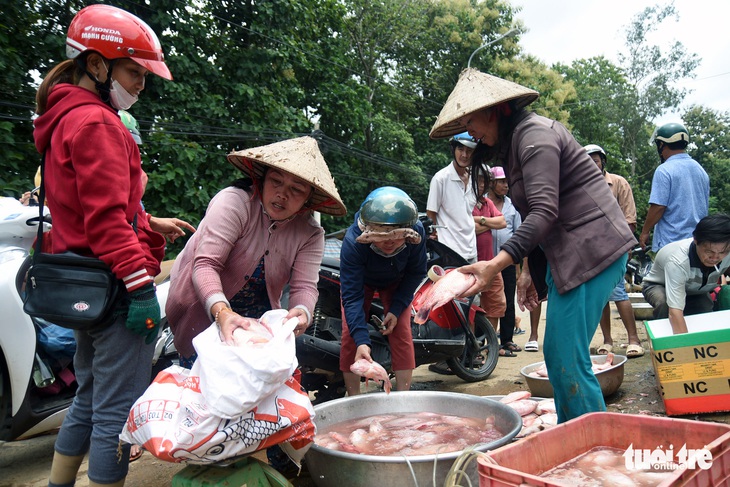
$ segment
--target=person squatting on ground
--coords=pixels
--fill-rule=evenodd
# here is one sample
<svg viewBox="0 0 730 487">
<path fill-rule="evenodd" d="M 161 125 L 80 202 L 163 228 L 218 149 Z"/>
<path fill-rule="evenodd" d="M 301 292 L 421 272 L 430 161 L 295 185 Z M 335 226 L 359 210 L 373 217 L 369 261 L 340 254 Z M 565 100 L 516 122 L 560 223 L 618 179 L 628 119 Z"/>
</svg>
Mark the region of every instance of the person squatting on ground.
<svg viewBox="0 0 730 487">
<path fill-rule="evenodd" d="M 476 274 L 477 283 L 464 294 L 474 294 L 487 288 L 497 274 L 528 256 L 529 264 L 517 281 L 517 299 L 521 309 L 538 307 L 539 288 L 547 288 L 548 301 L 544 345 L 546 364 L 554 390 L 559 423 L 589 412 L 605 411 L 605 403 L 597 380 L 591 368 L 589 345 L 604 307 L 611 292 L 624 275 L 628 251 L 636 242 L 616 201 L 595 164 L 563 125 L 553 120 L 526 111 L 524 107 L 538 98 L 538 93 L 521 85 L 471 69 L 465 69 L 430 132 L 430 137 L 436 139 L 466 130 L 480 142 L 472 158 L 472 176 L 478 176 L 483 160 L 493 160 L 505 169 L 513 201 L 524 221 L 494 259 L 459 268 L 461 272 Z"/>
<path fill-rule="evenodd" d="M 484 172 L 477 178 L 477 201 L 472 211 L 477 242 L 477 261 L 488 260 L 494 257 L 493 246 L 492 229 L 501 229 L 506 227 L 506 222 L 504 217 L 491 200 L 487 196 L 490 174 L 489 168 L 485 167 Z M 496 330 L 500 318 L 504 316 L 507 306 L 502 275 L 500 274 L 493 279 L 490 288 L 480 293 L 480 307 L 485 310 L 488 319 Z M 510 331 L 500 332 L 501 344 L 499 355 L 507 357 L 515 357 L 514 352 L 518 352 L 522 349 L 512 341 L 514 330 L 514 325 Z"/>
<path fill-rule="evenodd" d="M 465 132 L 451 137 L 450 144 L 452 155 L 452 163 L 437 172 L 431 180 L 427 202 L 426 213 L 436 227 L 431 236 L 461 255 L 464 259 L 471 263 L 475 262 L 477 258 L 476 236 L 472 210 L 476 203 L 476 197 L 472 186 L 469 168 L 472 154 L 477 144 L 476 140 Z"/>
<path fill-rule="evenodd" d="M 69 26 L 66 43 L 67 59 L 50 71 L 38 89 L 34 137 L 38 151 L 45 154 L 45 180 L 47 204 L 54 218 L 52 251 L 57 254 L 68 250 L 102 259 L 124 284 L 128 295 L 121 302 L 114 322 L 106 328 L 74 333 L 77 344 L 74 365 L 78 388 L 58 435 L 48 486 L 73 486 L 84 455 L 89 453 L 88 484 L 122 486 L 128 471 L 129 445 L 119 445 L 119 436 L 133 402 L 142 394 L 149 383 L 154 340 L 158 335 L 160 312 L 153 281 L 164 253 L 164 237 L 151 229 L 140 206 L 142 170 L 139 149 L 116 111 L 131 107 L 145 86 L 145 77 L 150 72 L 168 80 L 172 78 L 165 63 L 159 41 L 152 29 L 139 18 L 121 9 L 104 5 L 91 5 L 78 12 Z M 120 33 L 116 36 L 88 37 L 84 35 L 91 27 Z"/>
<path fill-rule="evenodd" d="M 632 190 L 627 180 L 619 175 L 607 172 L 606 168 L 607 154 L 600 146 L 593 144 L 585 145 L 585 150 L 601 171 L 607 184 L 620 207 L 632 232 L 636 230 L 636 209 Z M 626 357 L 631 358 L 641 357 L 645 353 L 638 336 L 633 309 L 625 288 L 625 282 L 621 279 L 609 298 L 609 302 L 613 301 L 628 335 L 628 344 L 626 350 Z M 597 348 L 597 354 L 604 355 L 613 352 L 613 340 L 611 334 L 610 304 L 608 302 L 603 310 L 600 322 L 600 326 L 603 337 L 603 344 Z"/>
<path fill-rule="evenodd" d="M 424 229 L 419 219 L 416 205 L 406 193 L 396 187 L 382 187 L 373 191 L 366 197 L 344 237 L 340 255 L 340 271 L 343 325 L 342 330 L 340 361 L 348 396 L 359 394 L 361 378 L 350 371 L 350 366 L 362 358 L 372 363 L 370 340 L 367 323 L 370 306 L 375 292 L 380 296 L 385 312 L 382 334 L 388 337 L 396 383 L 396 391 L 406 391 L 410 389 L 415 360 L 411 328 L 411 302 L 416 289 L 425 278 L 427 271 L 427 260 Z"/>
<path fill-rule="evenodd" d="M 248 326 L 243 317 L 259 318 L 267 311 L 280 308 L 284 286 L 289 285 L 289 311 L 287 318 L 299 318 L 294 334 L 301 335 L 308 327 L 318 296 L 317 286 L 319 269 L 324 249 L 324 230 L 311 214 L 314 210 L 342 217 L 347 213 L 316 141 L 310 137 L 302 137 L 231 153 L 227 159 L 246 175 L 214 196 L 195 234 L 189 239 L 172 268 L 169 294 L 166 310 L 182 366 L 191 367 L 197 356 L 192 343 L 193 338 L 215 322 L 226 342 L 231 342 L 234 329 Z"/>
<path fill-rule="evenodd" d="M 654 308 L 653 315 L 654 319 L 668 318 L 674 334 L 688 333 L 685 316 L 713 311 L 713 302 L 710 295 L 730 266 L 730 216 L 723 214 L 715 214 L 703 218 L 697 225 L 691 238 L 670 243 L 662 248 L 657 254 L 650 272 L 642 281 L 642 292 L 647 302 Z"/>
<path fill-rule="evenodd" d="M 650 204 L 639 240 L 641 246 L 644 250 L 653 227 L 652 250 L 656 252 L 669 243 L 690 238 L 697 224 L 709 211 L 709 177 L 701 165 L 690 157 L 686 152 L 686 148 L 690 141 L 687 129 L 679 123 L 668 123 L 657 128 L 651 138 L 650 143 L 655 145 L 660 158 L 660 165 L 654 172 L 649 200 Z"/>
</svg>

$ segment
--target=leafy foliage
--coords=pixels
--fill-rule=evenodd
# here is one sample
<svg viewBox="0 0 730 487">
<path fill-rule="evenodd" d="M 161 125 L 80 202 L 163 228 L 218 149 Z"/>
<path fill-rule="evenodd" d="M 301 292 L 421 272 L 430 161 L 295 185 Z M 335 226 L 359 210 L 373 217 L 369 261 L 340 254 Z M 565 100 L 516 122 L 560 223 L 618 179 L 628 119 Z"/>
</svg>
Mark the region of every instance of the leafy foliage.
<svg viewBox="0 0 730 487">
<path fill-rule="evenodd" d="M 141 124 L 143 162 L 150 179 L 144 201 L 147 209 L 158 216 L 177 216 L 197 225 L 213 195 L 240 174 L 225 158 L 229 152 L 306 134 L 316 136 L 350 214 L 342 218 L 322 217 L 328 232 L 348 225 L 367 192 L 385 184 L 402 187 L 424 209 L 431 175 L 447 164 L 451 154 L 446 141 L 432 141 L 427 134 L 472 53 L 482 46 L 498 39 L 473 55 L 472 66 L 531 87 L 542 94 L 532 108 L 569 126 L 581 143 L 599 143 L 610 151 L 610 170 L 630 177 L 641 214 L 658 158 L 646 144 L 654 117 L 679 104 L 684 94 L 675 81 L 691 75 L 696 63 L 681 45 L 650 47 L 646 34 L 677 14 L 672 5 L 647 9 L 637 15 L 627 31 L 627 53 L 618 67 L 601 57 L 550 68 L 520 50 L 519 36 L 497 39 L 514 26 L 524 28 L 513 18 L 518 9 L 503 0 L 200 0 L 108 1 L 141 17 L 159 34 L 174 80 L 170 82 L 152 76 L 132 112 Z M 0 144 L 5 169 L 0 176 L 3 192 L 15 196 L 30 188 L 39 157 L 33 145 L 32 120 L 37 80 L 63 59 L 65 31 L 74 14 L 89 2 L 84 0 L 19 0 L 3 3 L 4 18 L 0 22 Z M 727 116 L 696 108 L 688 112 L 685 120 L 697 143 L 697 155 L 713 177 L 713 205 L 721 209 L 728 188 L 714 182 L 728 174 Z M 186 242 L 179 240 L 167 250 L 174 256 Z"/>
</svg>

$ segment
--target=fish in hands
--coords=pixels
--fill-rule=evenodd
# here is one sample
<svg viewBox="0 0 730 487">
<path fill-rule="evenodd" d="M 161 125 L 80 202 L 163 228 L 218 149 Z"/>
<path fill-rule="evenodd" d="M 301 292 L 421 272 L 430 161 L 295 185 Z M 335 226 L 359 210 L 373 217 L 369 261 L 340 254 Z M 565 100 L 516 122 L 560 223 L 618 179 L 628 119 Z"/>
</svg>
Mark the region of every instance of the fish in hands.
<svg viewBox="0 0 730 487">
<path fill-rule="evenodd" d="M 392 386 L 387 372 L 378 362 L 370 362 L 365 359 L 359 359 L 353 363 L 350 367 L 351 372 L 362 377 L 366 377 L 366 383 L 369 378 L 376 381 L 384 381 L 384 389 L 386 393 L 390 392 Z"/>
<path fill-rule="evenodd" d="M 243 317 L 243 320 L 245 320 L 246 326 L 236 328 L 233 332 L 233 345 L 240 347 L 247 346 L 256 346 L 269 342 L 273 336 L 273 333 L 271 327 L 263 321 L 251 318 Z"/>
<path fill-rule="evenodd" d="M 412 302 L 412 306 L 416 311 L 415 323 L 420 324 L 424 324 L 428 319 L 429 315 L 433 309 L 437 308 L 462 295 L 477 282 L 475 275 L 462 273 L 455 269 L 444 271 L 440 266 L 433 266 L 429 272 L 429 277 L 435 281 L 426 291 L 417 295 Z"/>
</svg>

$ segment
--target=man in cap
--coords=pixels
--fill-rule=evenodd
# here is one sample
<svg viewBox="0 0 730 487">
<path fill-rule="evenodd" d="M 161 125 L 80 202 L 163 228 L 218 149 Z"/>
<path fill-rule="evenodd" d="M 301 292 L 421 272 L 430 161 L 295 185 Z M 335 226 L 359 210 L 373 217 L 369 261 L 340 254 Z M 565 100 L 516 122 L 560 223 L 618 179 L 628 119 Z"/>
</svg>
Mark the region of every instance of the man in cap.
<svg viewBox="0 0 730 487">
<path fill-rule="evenodd" d="M 477 144 L 476 140 L 465 132 L 453 136 L 450 140 L 452 155 L 451 163 L 436 173 L 431 180 L 426 209 L 427 214 L 434 224 L 440 227 L 432 234 L 432 238 L 436 238 L 442 243 L 455 251 L 471 263 L 477 262 L 476 230 L 472 210 L 476 203 L 476 196 L 472 187 L 470 175 L 471 156 Z M 429 365 L 429 371 L 445 374 L 451 373 L 445 362 Z"/>
<path fill-rule="evenodd" d="M 709 213 L 709 177 L 701 165 L 686 153 L 686 148 L 690 141 L 687 129 L 679 123 L 667 123 L 656 129 L 650 141 L 655 144 L 662 164 L 656 170 L 653 177 L 649 201 L 650 205 L 639 240 L 640 246 L 644 249 L 653 228 L 652 250 L 656 252 L 669 243 L 691 237 L 698 222 Z"/>
<path fill-rule="evenodd" d="M 439 241 L 454 250 L 471 263 L 476 262 L 477 254 L 475 226 L 472 211 L 476 203 L 476 197 L 472 187 L 470 174 L 471 156 L 477 144 L 476 140 L 467 133 L 461 133 L 451 138 L 452 162 L 447 166 L 436 173 L 431 180 L 426 210 L 429 218 L 439 227 L 436 234 Z"/>
<path fill-rule="evenodd" d="M 595 144 L 585 145 L 586 152 L 596 164 L 601 171 L 612 193 L 620 207 L 632 232 L 636 230 L 636 208 L 631 187 L 626 179 L 619 175 L 607 172 L 606 167 L 607 155 L 603 148 Z M 638 336 L 634 314 L 623 280 L 620 280 L 608 300 L 614 302 L 624 325 L 627 331 L 629 343 L 626 350 L 626 357 L 631 358 L 641 357 L 645 353 Z M 610 303 L 606 303 L 601 316 L 600 325 L 604 343 L 596 349 L 598 354 L 605 355 L 613 351 L 613 340 L 611 334 Z"/>
</svg>

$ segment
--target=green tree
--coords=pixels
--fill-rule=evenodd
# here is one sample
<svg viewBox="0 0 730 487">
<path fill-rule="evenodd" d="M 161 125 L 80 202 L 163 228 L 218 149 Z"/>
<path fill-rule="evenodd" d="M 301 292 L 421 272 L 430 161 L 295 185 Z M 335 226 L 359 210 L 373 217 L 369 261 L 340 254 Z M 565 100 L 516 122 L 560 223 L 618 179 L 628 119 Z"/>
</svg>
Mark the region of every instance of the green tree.
<svg viewBox="0 0 730 487">
<path fill-rule="evenodd" d="M 33 127 L 31 119 L 35 109 L 35 87 L 34 73 L 43 74 L 58 60 L 63 52 L 64 32 L 60 25 L 68 25 L 73 15 L 70 11 L 74 2 L 25 0 L 21 2 L 13 1 L 2 2 L 3 15 L 0 24 L 0 142 L 3 170 L 0 174 L 0 185 L 3 195 L 17 197 L 25 191 L 32 189 L 33 177 L 40 162 L 40 157 L 33 144 Z"/>
<path fill-rule="evenodd" d="M 707 172 L 710 178 L 710 213 L 721 212 L 730 213 L 730 112 L 720 112 L 700 106 L 692 106 L 682 116 L 684 123 L 690 134 L 691 143 L 688 150 L 691 156 L 700 163 Z"/>
<path fill-rule="evenodd" d="M 680 80 L 695 77 L 694 71 L 702 60 L 698 56 L 689 53 L 679 41 L 667 46 L 652 45 L 649 38 L 651 33 L 657 31 L 664 21 L 673 18 L 678 20 L 679 16 L 672 1 L 669 5 L 657 5 L 646 8 L 634 17 L 626 30 L 626 50 L 619 53 L 619 64 L 623 69 L 627 80 L 635 90 L 635 98 L 627 96 L 624 100 L 636 109 L 628 113 L 623 125 L 624 144 L 626 155 L 630 158 L 632 166 L 632 174 L 646 173 L 656 167 L 656 162 L 639 159 L 640 147 L 652 132 L 647 129 L 647 122 L 651 121 L 672 109 L 677 109 L 689 90 L 679 87 Z"/>
</svg>

